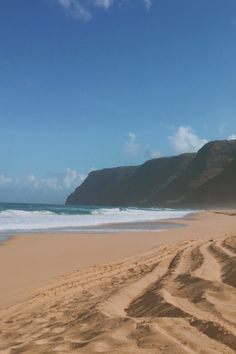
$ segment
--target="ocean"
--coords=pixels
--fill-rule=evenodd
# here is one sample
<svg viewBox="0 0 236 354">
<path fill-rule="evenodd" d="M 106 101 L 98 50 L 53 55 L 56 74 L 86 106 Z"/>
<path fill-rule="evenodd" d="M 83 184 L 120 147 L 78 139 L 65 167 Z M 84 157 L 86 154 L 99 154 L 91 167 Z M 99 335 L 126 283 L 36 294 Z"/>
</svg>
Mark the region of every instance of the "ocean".
<svg viewBox="0 0 236 354">
<path fill-rule="evenodd" d="M 168 225 L 154 222 L 164 219 L 180 218 L 192 212 L 192 210 L 177 210 L 152 208 L 116 207 L 78 206 L 57 205 L 47 204 L 31 204 L 9 203 L 0 203 L 0 237 L 3 239 L 13 234 L 25 232 L 56 231 L 106 232 L 111 232 L 128 230 L 133 231 L 158 230 L 173 226 L 172 224 Z"/>
</svg>

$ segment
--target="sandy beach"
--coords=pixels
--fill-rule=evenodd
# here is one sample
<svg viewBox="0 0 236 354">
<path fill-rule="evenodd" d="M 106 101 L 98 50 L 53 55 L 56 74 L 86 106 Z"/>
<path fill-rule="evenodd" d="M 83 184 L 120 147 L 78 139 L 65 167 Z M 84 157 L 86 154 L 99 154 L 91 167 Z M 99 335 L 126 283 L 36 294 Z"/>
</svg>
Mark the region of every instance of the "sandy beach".
<svg viewBox="0 0 236 354">
<path fill-rule="evenodd" d="M 37 234 L 14 237 L 0 246 L 0 353 L 112 353 L 234 353 L 236 349 L 236 236 L 236 215 L 231 212 L 201 212 L 173 222 L 184 223 L 187 227 L 157 232 L 143 232 L 104 234 Z"/>
</svg>

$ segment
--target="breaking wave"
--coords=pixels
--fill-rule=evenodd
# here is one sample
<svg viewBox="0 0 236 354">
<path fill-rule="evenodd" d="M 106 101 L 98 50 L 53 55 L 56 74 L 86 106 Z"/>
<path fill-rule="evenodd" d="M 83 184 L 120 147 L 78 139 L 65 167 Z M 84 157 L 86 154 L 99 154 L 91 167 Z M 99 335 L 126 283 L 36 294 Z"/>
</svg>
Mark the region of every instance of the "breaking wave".
<svg viewBox="0 0 236 354">
<path fill-rule="evenodd" d="M 85 230 L 96 226 L 100 227 L 104 225 L 128 223 L 145 222 L 156 221 L 166 219 L 180 218 L 190 213 L 190 210 L 179 210 L 148 208 L 106 208 L 79 206 L 72 207 L 55 205 L 10 204 L 0 204 L 0 231 L 16 231 L 14 232 L 45 230 Z"/>
</svg>

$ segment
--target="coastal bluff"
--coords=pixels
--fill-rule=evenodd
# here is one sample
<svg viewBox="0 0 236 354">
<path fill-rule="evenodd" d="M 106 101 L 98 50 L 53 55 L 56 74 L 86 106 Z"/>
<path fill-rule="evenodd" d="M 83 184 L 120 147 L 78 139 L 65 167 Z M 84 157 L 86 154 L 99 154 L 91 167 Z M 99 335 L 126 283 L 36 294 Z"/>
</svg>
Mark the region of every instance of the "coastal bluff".
<svg viewBox="0 0 236 354">
<path fill-rule="evenodd" d="M 107 206 L 126 206 L 195 208 L 202 207 L 236 207 L 236 140 L 225 141 L 213 141 L 206 144 L 196 153 L 188 153 L 170 157 L 163 157 L 152 159 L 139 166 L 134 166 L 110 168 L 90 172 L 88 176 L 82 184 L 76 188 L 74 192 L 67 197 L 66 204 L 94 205 Z"/>
</svg>

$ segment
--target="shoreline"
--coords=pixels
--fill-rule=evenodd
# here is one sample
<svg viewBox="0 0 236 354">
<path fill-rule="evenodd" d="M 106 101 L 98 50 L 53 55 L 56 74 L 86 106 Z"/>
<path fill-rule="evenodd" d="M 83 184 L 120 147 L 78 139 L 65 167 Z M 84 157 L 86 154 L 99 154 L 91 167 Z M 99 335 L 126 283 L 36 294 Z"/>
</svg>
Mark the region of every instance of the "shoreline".
<svg viewBox="0 0 236 354">
<path fill-rule="evenodd" d="M 14 232 L 8 231 L 5 234 L 0 232 L 0 247 L 7 243 L 9 241 L 18 237 L 24 236 L 49 235 L 55 235 L 59 236 L 64 234 L 75 235 L 89 235 L 87 236 L 95 235 L 129 233 L 138 233 L 161 232 L 172 229 L 179 228 L 183 228 L 187 226 L 184 221 L 189 218 L 190 218 L 196 214 L 204 212 L 204 210 L 200 211 L 192 212 L 182 217 L 178 218 L 160 219 L 147 221 L 133 222 L 125 222 L 119 223 L 103 224 L 95 226 L 85 230 L 73 230 L 47 229 L 28 231 L 20 231 Z M 150 227 L 143 230 L 142 226 L 146 226 Z M 139 228 L 130 228 L 131 225 L 138 227 Z M 155 228 L 156 225 L 160 228 Z M 123 226 L 123 229 L 118 228 Z"/>
<path fill-rule="evenodd" d="M 193 210 L 181 210 L 159 209 L 151 208 L 147 209 L 129 208 L 114 208 L 110 207 L 104 208 L 97 208 L 93 207 L 89 208 L 79 207 L 74 209 L 62 207 L 56 207 L 42 206 L 38 205 L 38 208 L 28 205 L 20 207 L 19 205 L 14 208 L 9 206 L 9 210 L 3 208 L 3 212 L 1 212 L 0 242 L 12 235 L 17 235 L 35 233 L 96 233 L 132 231 L 147 231 L 151 228 L 155 230 L 164 227 L 160 224 L 163 219 L 167 219 L 167 227 L 169 221 L 184 217 Z M 172 227 L 172 223 L 168 225 Z"/>
<path fill-rule="evenodd" d="M 78 229 L 74 228 L 70 228 L 66 229 L 60 228 L 44 229 L 26 230 L 0 231 L 0 246 L 8 240 L 15 237 L 27 235 L 50 234 L 93 234 L 118 233 L 129 232 L 127 233 L 138 232 L 155 232 L 164 231 L 169 229 L 181 227 L 185 227 L 184 222 L 179 223 L 179 219 L 183 221 L 192 215 L 200 213 L 205 211 L 198 211 L 194 212 L 191 212 L 186 215 L 182 217 L 177 218 L 166 218 L 154 220 L 136 221 L 114 223 L 98 224 L 98 225 L 82 227 Z"/>
<path fill-rule="evenodd" d="M 126 233 L 132 235 L 132 234 L 141 233 L 156 233 L 163 232 L 175 229 L 184 228 L 188 227 L 187 222 L 189 220 L 193 220 L 199 215 L 208 211 L 202 210 L 201 211 L 191 212 L 183 217 L 157 220 L 134 222 L 114 223 L 97 225 L 102 228 L 98 232 L 98 229 L 85 231 L 86 230 L 67 230 L 51 229 L 27 231 L 23 231 L 11 232 L 6 236 L 0 234 L 0 248 L 7 244 L 9 242 L 20 237 L 53 236 L 57 236 L 59 237 L 67 235 L 76 236 L 92 236 L 120 234 Z M 158 225 L 161 227 L 156 229 L 152 227 L 148 229 L 119 229 L 118 226 L 129 226 L 132 225 Z M 231 212 L 225 211 L 218 211 L 209 211 L 217 214 L 227 215 Z M 105 229 L 110 227 L 114 229 L 111 232 L 110 230 L 106 231 Z M 236 213 L 232 215 L 236 215 Z"/>
<path fill-rule="evenodd" d="M 0 244 L 0 309 L 5 304 L 9 304 L 16 301 L 15 291 L 21 293 L 21 289 L 25 289 L 27 295 L 27 289 L 31 289 L 38 285 L 42 284 L 62 275 L 92 266 L 121 260 L 133 256 L 164 244 L 192 239 L 198 237 L 208 237 L 208 233 L 213 228 L 218 234 L 224 232 L 226 225 L 225 220 L 230 221 L 227 210 L 221 214 L 214 212 L 205 211 L 188 214 L 182 218 L 158 221 L 162 223 L 172 223 L 185 226 L 178 228 L 172 228 L 159 231 L 153 231 L 102 233 L 80 233 L 76 232 L 62 233 L 56 233 L 46 232 L 21 234 L 20 236 L 13 236 Z M 214 218 L 214 225 L 209 222 Z"/>
</svg>

